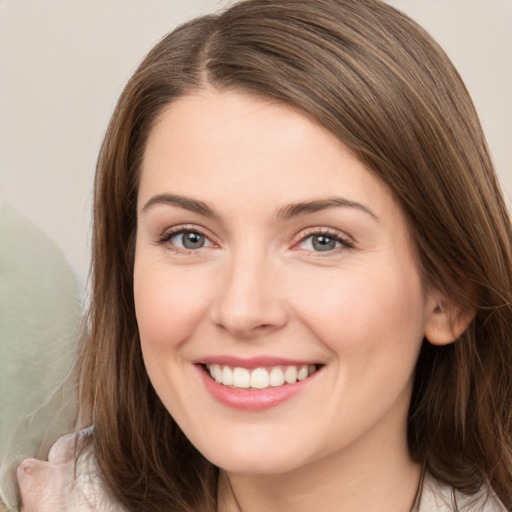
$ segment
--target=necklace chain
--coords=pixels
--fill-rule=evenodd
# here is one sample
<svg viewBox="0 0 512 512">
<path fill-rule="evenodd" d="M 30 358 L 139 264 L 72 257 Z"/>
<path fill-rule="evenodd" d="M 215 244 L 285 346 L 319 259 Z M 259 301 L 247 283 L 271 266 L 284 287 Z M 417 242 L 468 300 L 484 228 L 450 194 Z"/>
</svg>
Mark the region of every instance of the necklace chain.
<svg viewBox="0 0 512 512">
<path fill-rule="evenodd" d="M 425 465 L 423 465 L 421 474 L 420 479 L 419 485 L 416 496 L 415 501 L 411 510 L 411 512 L 415 511 L 419 505 L 422 493 L 425 476 Z M 226 475 L 227 482 L 237 509 L 237 512 L 243 512 L 237 498 L 228 475 Z"/>
<path fill-rule="evenodd" d="M 234 500 L 235 504 L 237 508 L 237 512 L 242 512 L 242 510 L 239 503 L 233 488 L 229 477 L 227 474 L 226 476 L 230 490 Z"/>
</svg>

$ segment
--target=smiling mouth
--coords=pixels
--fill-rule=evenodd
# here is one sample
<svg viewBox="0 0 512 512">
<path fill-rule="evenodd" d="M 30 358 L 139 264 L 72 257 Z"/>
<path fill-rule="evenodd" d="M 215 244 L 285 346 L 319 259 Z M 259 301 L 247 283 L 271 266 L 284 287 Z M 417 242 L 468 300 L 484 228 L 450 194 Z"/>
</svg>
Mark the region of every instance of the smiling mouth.
<svg viewBox="0 0 512 512">
<path fill-rule="evenodd" d="M 248 389 L 261 390 L 273 387 L 278 387 L 293 384 L 306 379 L 319 370 L 321 365 L 312 364 L 296 365 L 282 365 L 270 367 L 262 367 L 251 369 L 218 364 L 207 364 L 203 366 L 205 370 L 218 384 L 235 389 Z"/>
</svg>

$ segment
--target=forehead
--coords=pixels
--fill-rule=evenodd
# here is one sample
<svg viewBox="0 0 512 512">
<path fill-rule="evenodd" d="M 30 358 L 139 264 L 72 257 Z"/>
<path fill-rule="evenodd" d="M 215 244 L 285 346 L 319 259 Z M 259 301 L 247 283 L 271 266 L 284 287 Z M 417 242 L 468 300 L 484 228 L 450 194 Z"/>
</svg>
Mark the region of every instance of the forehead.
<svg viewBox="0 0 512 512">
<path fill-rule="evenodd" d="M 274 204 L 276 208 L 283 203 L 336 195 L 349 195 L 348 199 L 371 204 L 372 208 L 389 209 L 394 203 L 391 193 L 384 184 L 369 171 L 357 157 L 330 132 L 299 111 L 289 106 L 239 92 L 221 92 L 207 89 L 178 99 L 169 105 L 159 117 L 148 138 L 142 165 L 139 195 L 139 207 L 153 195 L 163 193 L 200 196 L 200 200 L 216 202 L 220 208 L 231 203 L 248 208 L 252 205 Z"/>
</svg>

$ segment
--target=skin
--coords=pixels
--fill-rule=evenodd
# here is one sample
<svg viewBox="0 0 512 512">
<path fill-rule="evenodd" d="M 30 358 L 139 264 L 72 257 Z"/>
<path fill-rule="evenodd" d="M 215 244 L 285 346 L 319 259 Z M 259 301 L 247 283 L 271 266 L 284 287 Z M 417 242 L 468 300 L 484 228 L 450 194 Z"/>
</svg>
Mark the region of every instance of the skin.
<svg viewBox="0 0 512 512">
<path fill-rule="evenodd" d="M 80 457 L 76 470 L 77 477 L 74 479 L 75 471 L 75 434 L 68 434 L 58 439 L 51 449 L 47 461 L 32 459 L 25 459 L 16 471 L 22 500 L 21 512 L 124 512 L 122 508 L 113 499 L 103 484 L 98 469 L 89 453 Z"/>
<path fill-rule="evenodd" d="M 406 424 L 414 367 L 424 335 L 442 344 L 454 340 L 438 298 L 425 292 L 408 238 L 404 215 L 388 189 L 356 157 L 331 134 L 294 109 L 239 92 L 220 92 L 207 88 L 174 101 L 161 116 L 148 139 L 140 180 L 134 283 L 136 311 L 145 363 L 149 376 L 162 401 L 194 445 L 222 471 L 219 510 L 236 510 L 228 478 L 241 508 L 246 511 L 374 510 L 407 511 L 413 504 L 421 470 L 409 458 L 406 441 Z M 214 399 L 206 389 L 196 363 L 210 356 L 295 358 L 322 364 L 322 369 L 301 392 L 277 407 L 257 412 L 232 409 Z M 349 204 L 289 216 L 290 205 L 327 199 L 336 196 Z M 313 247 L 313 235 L 325 234 L 342 239 L 332 250 L 319 252 Z M 204 246 L 187 250 L 183 245 L 183 231 L 204 235 Z M 209 211 L 193 208 L 177 196 L 198 201 Z"/>
<path fill-rule="evenodd" d="M 292 512 L 320 511 L 409 512 L 417 491 L 421 469 L 410 459 L 405 439 L 414 367 L 423 337 L 438 345 L 453 342 L 471 319 L 460 314 L 449 301 L 434 290 L 425 291 L 409 241 L 404 215 L 388 189 L 334 136 L 292 108 L 238 92 L 220 92 L 207 88 L 174 101 L 162 114 L 149 136 L 141 172 L 134 277 L 136 311 L 145 365 L 158 395 L 193 444 L 220 469 L 219 512 Z M 264 356 L 306 361 L 321 365 L 299 393 L 273 408 L 260 411 L 236 410 L 221 403 L 206 390 L 203 371 L 197 363 L 211 356 L 246 358 Z M 54 445 L 47 462 L 27 458 L 17 470 L 23 512 L 64 512 L 72 502 L 76 510 L 104 510 L 112 506 L 99 477 L 89 484 L 88 471 L 72 480 L 74 436 L 65 436 Z M 183 230 L 205 235 L 203 247 L 183 250 Z M 330 237 L 328 251 L 317 251 L 321 235 Z"/>
</svg>

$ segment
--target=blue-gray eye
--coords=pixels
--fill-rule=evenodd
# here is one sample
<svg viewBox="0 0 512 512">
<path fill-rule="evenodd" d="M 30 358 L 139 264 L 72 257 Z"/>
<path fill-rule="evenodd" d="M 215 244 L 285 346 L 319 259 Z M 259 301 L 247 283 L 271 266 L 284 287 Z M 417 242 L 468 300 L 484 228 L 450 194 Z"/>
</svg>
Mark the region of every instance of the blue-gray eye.
<svg viewBox="0 0 512 512">
<path fill-rule="evenodd" d="M 339 243 L 337 240 L 329 236 L 323 235 L 316 235 L 312 237 L 312 247 L 317 251 L 329 251 L 335 249 Z"/>
<path fill-rule="evenodd" d="M 318 234 L 314 235 L 311 235 L 303 239 L 303 240 L 300 244 L 300 248 L 308 250 L 318 252 L 327 252 L 342 247 L 343 245 L 342 241 L 336 237 L 325 234 Z"/>
<path fill-rule="evenodd" d="M 205 236 L 200 233 L 192 231 L 182 231 L 172 236 L 171 241 L 173 245 L 187 249 L 199 249 L 205 246 L 207 240 Z"/>
</svg>

